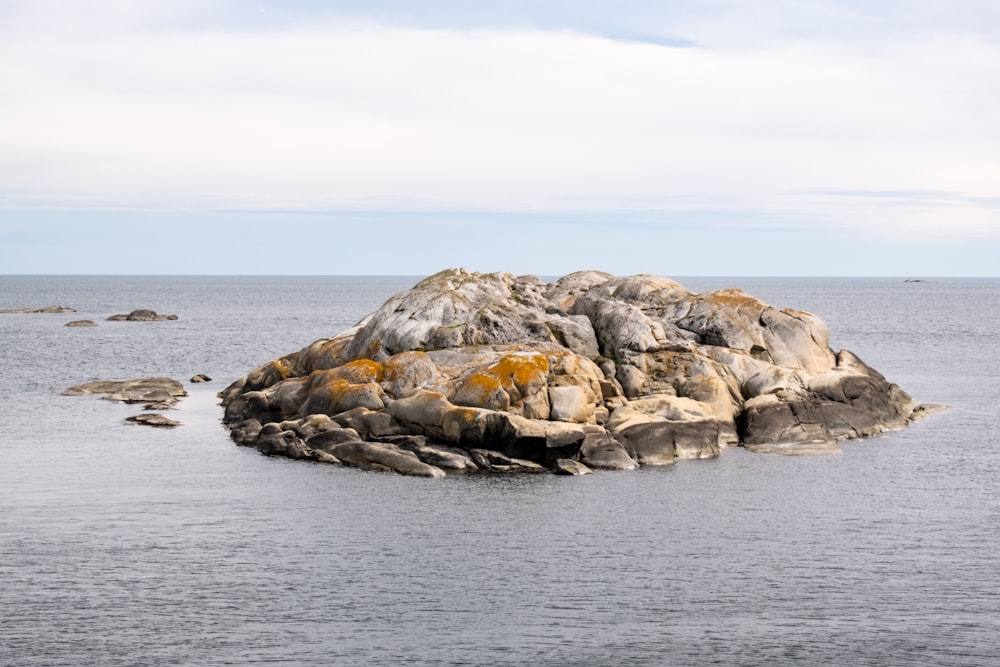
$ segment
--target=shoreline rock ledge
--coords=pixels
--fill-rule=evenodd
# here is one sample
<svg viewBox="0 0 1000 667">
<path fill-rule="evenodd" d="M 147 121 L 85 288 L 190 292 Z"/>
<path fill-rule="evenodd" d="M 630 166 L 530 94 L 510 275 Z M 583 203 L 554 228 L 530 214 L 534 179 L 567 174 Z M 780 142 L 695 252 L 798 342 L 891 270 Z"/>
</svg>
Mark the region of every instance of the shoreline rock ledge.
<svg viewBox="0 0 1000 667">
<path fill-rule="evenodd" d="M 349 330 L 262 365 L 221 391 L 224 421 L 236 443 L 255 447 L 265 454 L 426 476 L 479 471 L 551 471 L 563 474 L 670 464 L 679 459 L 714 457 L 731 445 L 765 453 L 808 454 L 839 452 L 838 440 L 868 436 L 899 428 L 939 406 L 917 406 L 910 396 L 848 351 L 832 351 L 827 326 L 812 313 L 772 307 L 736 289 L 697 294 L 662 276 L 617 277 L 597 271 L 579 271 L 547 284 L 536 277 L 450 269 L 424 279 L 407 292 L 396 295 Z"/>
</svg>

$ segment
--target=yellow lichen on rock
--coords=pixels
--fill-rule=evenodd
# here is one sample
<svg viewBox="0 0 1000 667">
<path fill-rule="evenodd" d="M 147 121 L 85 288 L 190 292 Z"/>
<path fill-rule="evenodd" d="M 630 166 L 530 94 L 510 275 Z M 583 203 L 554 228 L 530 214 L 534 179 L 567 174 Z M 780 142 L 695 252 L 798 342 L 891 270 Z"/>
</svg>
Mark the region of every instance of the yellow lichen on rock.
<svg viewBox="0 0 1000 667">
<path fill-rule="evenodd" d="M 441 423 L 442 433 L 447 440 L 457 443 L 463 441 L 472 433 L 476 432 L 477 420 L 489 411 L 470 407 L 449 407 L 441 413 Z"/>
<path fill-rule="evenodd" d="M 747 294 L 739 289 L 725 289 L 709 293 L 703 297 L 708 301 L 719 306 L 732 309 L 736 309 L 745 308 L 759 311 L 766 307 L 759 300 Z"/>
<path fill-rule="evenodd" d="M 292 368 L 286 358 L 279 358 L 271 361 L 259 367 L 247 375 L 245 385 L 245 390 L 256 390 L 268 388 L 293 376 Z"/>
<path fill-rule="evenodd" d="M 358 384 L 372 382 L 381 382 L 384 375 L 384 368 L 382 363 L 375 361 L 371 359 L 363 358 L 348 363 L 336 369 L 340 377 L 354 384 Z"/>
<path fill-rule="evenodd" d="M 520 390 L 541 380 L 543 383 L 549 369 L 548 357 L 539 353 L 513 353 L 505 355 L 493 365 L 488 368 L 487 372 L 496 376 L 507 390 L 515 387 Z"/>
<path fill-rule="evenodd" d="M 501 382 L 495 375 L 481 372 L 472 372 L 464 381 L 455 394 L 453 402 L 457 405 L 496 410 L 510 410 L 510 396 L 504 389 Z"/>
<path fill-rule="evenodd" d="M 548 379 L 549 363 L 546 355 L 535 352 L 516 352 L 506 354 L 484 371 L 497 377 L 510 399 L 510 411 L 515 414 L 534 419 L 547 419 L 549 415 L 549 401 L 546 389 Z"/>
</svg>

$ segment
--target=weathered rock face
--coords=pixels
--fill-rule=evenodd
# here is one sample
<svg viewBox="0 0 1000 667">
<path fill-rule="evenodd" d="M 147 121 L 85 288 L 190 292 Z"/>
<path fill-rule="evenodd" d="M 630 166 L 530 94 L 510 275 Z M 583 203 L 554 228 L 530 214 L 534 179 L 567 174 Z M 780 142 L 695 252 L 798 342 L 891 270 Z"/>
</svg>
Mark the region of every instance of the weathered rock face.
<svg viewBox="0 0 1000 667">
<path fill-rule="evenodd" d="M 568 470 L 572 460 L 591 468 L 626 469 L 718 455 L 723 449 L 740 443 L 750 450 L 792 454 L 838 451 L 837 440 L 871 435 L 901 427 L 928 410 L 848 351 L 832 352 L 825 323 L 810 313 L 772 307 L 736 289 L 695 295 L 670 279 L 654 276 L 617 277 L 594 271 L 573 273 L 547 285 L 535 277 L 472 273 L 457 268 L 436 274 L 391 299 L 348 331 L 261 366 L 228 387 L 222 394 L 226 422 L 235 440 L 267 453 L 421 475 L 475 470 Z"/>
</svg>

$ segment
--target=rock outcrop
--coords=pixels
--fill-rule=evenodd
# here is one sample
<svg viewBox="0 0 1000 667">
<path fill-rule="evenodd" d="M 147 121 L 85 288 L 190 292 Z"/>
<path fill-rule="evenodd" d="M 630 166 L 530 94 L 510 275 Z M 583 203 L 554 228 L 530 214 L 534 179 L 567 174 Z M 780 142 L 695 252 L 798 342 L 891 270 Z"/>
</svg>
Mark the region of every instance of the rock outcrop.
<svg viewBox="0 0 1000 667">
<path fill-rule="evenodd" d="M 178 315 L 164 315 L 148 309 L 138 309 L 126 314 L 118 314 L 107 317 L 107 321 L 165 321 L 178 319 Z"/>
<path fill-rule="evenodd" d="M 407 292 L 395 296 L 349 330 L 253 369 L 222 392 L 224 420 L 236 442 L 257 447 L 262 453 L 427 476 L 468 471 L 545 471 L 576 475 L 594 468 L 629 470 L 644 465 L 667 465 L 678 459 L 713 457 L 734 444 L 753 451 L 792 454 L 839 451 L 838 440 L 868 436 L 905 426 L 911 418 L 929 411 L 850 352 L 830 350 L 827 326 L 812 313 L 771 307 L 737 289 L 696 295 L 670 279 L 648 275 L 618 277 L 595 271 L 576 272 L 547 285 L 534 276 L 518 277 L 505 273 L 479 274 L 453 268 L 425 279 Z"/>
</svg>

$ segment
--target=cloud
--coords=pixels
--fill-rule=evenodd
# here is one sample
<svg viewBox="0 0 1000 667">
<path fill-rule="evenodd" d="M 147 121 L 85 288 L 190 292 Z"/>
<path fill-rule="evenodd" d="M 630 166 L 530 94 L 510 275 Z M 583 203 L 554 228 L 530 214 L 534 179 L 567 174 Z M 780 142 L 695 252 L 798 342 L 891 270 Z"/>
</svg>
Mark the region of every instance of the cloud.
<svg viewBox="0 0 1000 667">
<path fill-rule="evenodd" d="M 0 86 L 11 92 L 0 105 L 0 208 L 78 208 L 429 211 L 708 211 L 828 226 L 878 228 L 883 233 L 1000 234 L 994 199 L 1000 195 L 1000 91 L 989 83 L 1000 79 L 1000 51 L 988 35 L 908 29 L 881 40 L 845 36 L 845 26 L 868 34 L 886 20 L 853 4 L 781 2 L 782 11 L 699 12 L 663 17 L 658 3 L 630 3 L 631 13 L 600 34 L 600 3 L 582 3 L 573 20 L 559 21 L 557 12 L 497 18 L 484 9 L 456 20 L 441 11 L 419 20 L 401 3 L 374 19 L 347 2 L 337 14 L 294 13 L 275 3 L 126 3 L 109 1 L 84 4 L 75 14 L 25 9 L 5 17 L 6 32 L 0 38 Z M 943 191 L 957 196 L 936 200 L 831 195 L 844 192 Z"/>
</svg>

